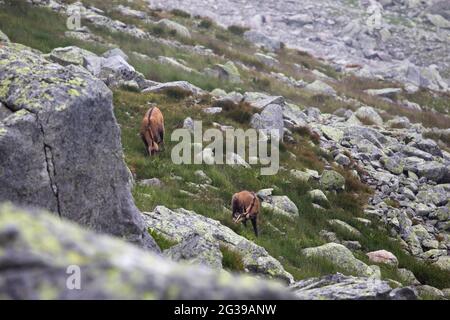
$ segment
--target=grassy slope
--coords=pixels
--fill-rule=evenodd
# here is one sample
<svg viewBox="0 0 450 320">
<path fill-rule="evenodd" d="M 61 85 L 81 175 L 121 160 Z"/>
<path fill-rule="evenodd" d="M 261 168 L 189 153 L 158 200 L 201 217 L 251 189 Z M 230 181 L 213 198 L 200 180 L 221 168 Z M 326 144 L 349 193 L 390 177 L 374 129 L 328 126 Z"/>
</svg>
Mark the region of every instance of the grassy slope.
<svg viewBox="0 0 450 320">
<path fill-rule="evenodd" d="M 116 90 L 114 94 L 116 115 L 122 129 L 122 140 L 127 164 L 139 179 L 157 177 L 164 181 L 164 188 L 136 187 L 133 191 L 136 202 L 141 210 L 150 211 L 157 205 L 165 205 L 171 208 L 183 207 L 218 220 L 242 235 L 263 246 L 287 268 L 297 279 L 342 271 L 324 261 L 305 259 L 300 253 L 300 249 L 325 243 L 319 236 L 319 231 L 325 228 L 335 231 L 341 239 L 361 241 L 364 251 L 386 249 L 393 252 L 400 259 L 400 266 L 412 270 L 421 282 L 442 288 L 450 286 L 450 279 L 446 273 L 417 261 L 403 252 L 399 243 L 388 238 L 384 229 L 376 223 L 371 228 L 358 224 L 353 218 L 362 215 L 362 206 L 368 190 L 352 178 L 348 172 L 343 172 L 347 178 L 347 192 L 337 195 L 328 195 L 332 205 L 325 212 L 314 209 L 306 193 L 313 186 L 295 181 L 284 171 L 275 176 L 260 176 L 258 168 L 249 169 L 238 169 L 225 166 L 178 166 L 171 163 L 169 151 L 174 144 L 167 139 L 166 152 L 151 159 L 146 158 L 142 144 L 137 134 L 141 117 L 148 107 L 147 102 L 156 103 L 165 114 L 167 133 L 181 125 L 183 119 L 188 116 L 203 120 L 205 126 L 210 126 L 212 121 L 245 128 L 245 124 L 234 121 L 231 117 L 236 110 L 213 116 L 206 116 L 200 110 L 202 106 L 210 106 L 209 101 L 202 101 L 199 106 L 192 107 L 192 102 L 186 99 Z M 195 27 L 201 19 L 195 20 L 179 13 L 150 12 L 156 16 L 168 16 L 193 28 L 193 42 L 204 44 L 225 57 L 208 58 L 146 41 L 134 39 L 119 33 L 111 33 L 93 26 L 89 26 L 94 32 L 128 52 L 136 51 L 154 57 L 165 55 L 183 59 L 190 66 L 198 69 L 231 59 L 240 60 L 255 68 L 248 70 L 240 69 L 244 82 L 237 88 L 231 84 L 187 73 L 153 62 L 131 59 L 134 66 L 152 79 L 161 81 L 186 80 L 206 89 L 220 87 L 226 90 L 236 89 L 240 91 L 263 90 L 283 95 L 302 105 L 316 106 L 328 112 L 344 105 L 331 98 L 312 96 L 301 90 L 295 90 L 264 75 L 271 70 L 257 62 L 252 55 L 255 49 L 238 36 L 211 23 L 208 28 Z M 45 9 L 31 8 L 19 1 L 6 0 L 8 7 L 0 12 L 0 29 L 10 36 L 11 40 L 47 52 L 56 47 L 76 45 L 98 53 L 104 52 L 106 47 L 64 38 L 65 19 Z M 273 186 L 277 194 L 287 195 L 296 203 L 301 213 L 295 222 L 265 211 L 261 220 L 261 236 L 256 240 L 251 229 L 233 225 L 222 207 L 229 207 L 231 195 L 238 190 L 245 189 L 256 190 Z M 351 78 L 341 78 L 324 64 L 305 54 L 287 50 L 278 53 L 281 65 L 279 70 L 298 79 L 312 80 L 308 68 L 320 70 L 339 80 L 333 84 L 337 90 L 376 106 L 402 114 L 398 106 L 389 105 L 379 99 L 368 97 L 360 91 L 369 87 L 393 85 L 388 83 L 375 83 L 370 80 Z M 289 169 L 311 168 L 321 171 L 323 166 L 319 158 L 323 155 L 318 148 L 310 144 L 310 136 L 296 133 L 297 146 L 282 146 L 281 165 Z M 359 239 L 327 226 L 327 219 L 337 218 L 347 222 L 362 231 L 363 237 Z M 213 181 L 214 188 L 198 192 L 187 182 L 198 182 L 193 172 L 202 168 Z M 225 253 L 228 268 L 240 270 L 238 259 L 231 253 Z M 382 266 L 382 277 L 398 280 L 396 271 Z M 84 3 L 92 3 L 118 18 L 103 1 L 91 0 Z M 297 63 L 305 67 L 303 71 L 293 70 L 292 63 Z M 179 190 L 185 190 L 199 195 L 193 199 Z M 297 162 L 291 159 L 286 151 L 294 153 L 297 157 Z M 357 257 L 367 262 L 364 252 L 359 252 Z M 135 1 L 136 9 L 143 9 L 142 3 Z M 171 179 L 170 176 L 181 176 L 183 181 Z M 161 34 L 165 37 L 176 39 L 176 35 Z M 134 22 L 138 25 L 142 23 L 128 18 L 127 22 Z M 158 239 L 166 247 L 172 244 Z M 429 92 L 416 99 L 426 99 Z M 420 117 L 426 117 L 428 113 L 420 113 Z"/>
</svg>

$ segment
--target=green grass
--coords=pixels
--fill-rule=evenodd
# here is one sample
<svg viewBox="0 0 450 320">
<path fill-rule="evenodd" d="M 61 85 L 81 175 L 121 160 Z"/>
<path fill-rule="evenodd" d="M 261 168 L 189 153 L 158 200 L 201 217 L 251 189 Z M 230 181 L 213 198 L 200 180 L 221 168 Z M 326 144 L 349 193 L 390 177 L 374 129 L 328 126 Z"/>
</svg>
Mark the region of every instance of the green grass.
<svg viewBox="0 0 450 320">
<path fill-rule="evenodd" d="M 220 246 L 220 250 L 223 256 L 222 263 L 223 268 L 226 270 L 232 271 L 243 272 L 245 268 L 243 263 L 242 258 L 238 253 L 224 246 Z"/>
<path fill-rule="evenodd" d="M 415 259 L 403 251 L 399 242 L 391 240 L 375 221 L 371 228 L 360 224 L 353 218 L 363 216 L 362 207 L 371 191 L 352 176 L 349 171 L 336 168 L 346 179 L 346 192 L 335 195 L 327 194 L 331 205 L 324 210 L 315 210 L 306 192 L 319 186 L 313 183 L 307 184 L 295 180 L 283 169 L 276 176 L 260 176 L 258 166 L 251 169 L 233 168 L 228 166 L 186 165 L 173 165 L 169 152 L 175 143 L 170 141 L 170 133 L 181 126 L 187 116 L 203 120 L 204 127 L 210 127 L 215 122 L 239 128 L 248 128 L 248 121 L 254 111 L 248 106 L 242 104 L 238 106 L 222 105 L 225 111 L 217 115 L 206 115 L 200 110 L 213 104 L 207 99 L 194 103 L 192 99 L 130 92 L 123 88 L 114 92 L 115 113 L 121 128 L 126 163 L 138 179 L 157 177 L 164 182 L 163 188 L 136 186 L 133 191 L 136 204 L 143 211 L 151 211 L 157 205 L 164 205 L 170 208 L 182 207 L 218 220 L 239 234 L 262 246 L 298 279 L 345 271 L 321 259 L 309 259 L 300 254 L 301 249 L 326 243 L 318 234 L 323 229 L 334 230 L 341 240 L 358 240 L 364 248 L 355 255 L 368 263 L 364 252 L 383 249 L 393 252 L 399 259 L 400 267 L 410 268 L 421 282 L 440 288 L 450 287 L 450 279 L 448 273 Z M 112 10 L 111 2 L 99 0 L 87 0 L 86 3 L 104 10 L 111 17 L 132 23 L 158 37 L 176 40 L 188 45 L 200 44 L 212 49 L 218 56 L 201 56 L 189 50 L 175 48 L 156 41 L 136 39 L 124 33 L 114 32 L 83 22 L 90 30 L 110 43 L 120 47 L 129 54 L 131 64 L 150 79 L 160 81 L 186 80 L 206 90 L 218 87 L 230 91 L 263 91 L 284 97 L 301 106 L 314 106 L 329 113 L 341 107 L 350 108 L 354 107 L 331 97 L 310 94 L 304 90 L 291 87 L 267 75 L 271 71 L 282 72 L 287 75 L 310 82 L 314 80 L 311 70 L 317 69 L 335 80 L 330 82 L 339 93 L 387 111 L 389 117 L 406 114 L 413 122 L 422 122 L 426 125 L 448 128 L 450 121 L 440 113 L 428 111 L 412 112 L 404 109 L 395 101 L 391 103 L 364 93 L 364 89 L 389 87 L 395 84 L 354 77 L 344 77 L 325 63 L 303 52 L 284 48 L 276 53 L 280 64 L 275 68 L 265 66 L 253 56 L 257 50 L 242 37 L 241 33 L 219 27 L 214 22 L 197 17 L 189 18 L 184 13 L 149 10 L 143 1 L 128 2 L 124 0 L 113 0 L 114 5 L 121 3 L 139 10 L 145 10 L 154 19 L 169 18 L 188 27 L 192 34 L 192 40 L 183 40 L 136 19 L 122 16 Z M 107 50 L 105 46 L 64 38 L 66 18 L 49 10 L 30 6 L 23 1 L 7 0 L 0 13 L 0 28 L 14 41 L 47 52 L 56 47 L 75 45 L 99 54 Z M 242 189 L 257 190 L 273 186 L 276 194 L 286 195 L 299 207 L 300 215 L 293 221 L 264 210 L 259 221 L 261 233 L 260 238 L 255 238 L 252 229 L 233 223 L 223 207 L 229 208 L 232 194 Z M 309 168 L 322 171 L 324 165 L 320 158 L 331 160 L 330 156 L 317 147 L 317 138 L 312 132 L 296 130 L 294 136 L 298 143 L 294 145 L 281 145 L 281 165 L 288 170 Z M 166 150 L 156 157 L 148 158 L 138 135 L 141 117 L 148 108 L 148 103 L 156 103 L 164 113 L 166 124 Z M 199 71 L 207 67 L 230 60 L 243 62 L 248 68 L 238 67 L 243 81 L 238 86 L 199 74 L 186 72 L 158 63 L 157 58 L 162 55 L 184 60 L 186 65 Z M 406 98 L 444 113 L 448 111 L 449 96 L 422 91 Z M 193 172 L 201 168 L 212 180 L 214 188 L 197 191 L 189 182 L 198 182 Z M 328 219 L 340 219 L 359 229 L 364 235 L 360 238 L 328 225 Z M 222 249 L 225 269 L 240 270 L 239 256 Z M 381 265 L 383 278 L 399 280 L 395 270 Z M 175 244 L 155 233 L 151 233 L 163 250 Z M 140 59 L 130 53 L 134 51 L 147 55 L 151 59 Z M 288 152 L 295 154 L 296 160 L 291 159 Z M 198 195 L 193 197 L 182 190 Z M 293 68 L 295 63 L 301 68 Z"/>
<path fill-rule="evenodd" d="M 444 272 L 420 262 L 403 252 L 399 243 L 390 239 L 387 232 L 376 227 L 366 227 L 353 219 L 363 216 L 362 207 L 370 190 L 353 178 L 349 172 L 339 169 L 346 178 L 347 191 L 336 195 L 328 194 L 331 206 L 325 210 L 316 210 L 307 194 L 308 190 L 319 186 L 295 181 L 287 172 L 281 171 L 275 176 L 260 176 L 258 168 L 247 169 L 216 165 L 174 165 L 170 158 L 170 151 L 175 143 L 170 141 L 170 131 L 179 127 L 185 117 L 190 116 L 194 119 L 202 119 L 206 128 L 214 121 L 237 127 L 246 127 L 226 115 L 205 116 L 200 110 L 202 106 L 189 106 L 188 99 L 179 99 L 162 95 L 141 94 L 118 90 L 114 94 L 116 115 L 122 130 L 122 140 L 127 164 L 139 179 L 157 177 L 164 181 L 164 187 L 152 187 L 136 186 L 133 192 L 137 206 L 143 211 L 151 211 L 157 205 L 164 205 L 170 208 L 182 207 L 217 220 L 241 235 L 264 247 L 271 255 L 280 260 L 286 269 L 298 279 L 338 272 L 348 273 L 322 259 L 306 258 L 300 254 L 301 249 L 327 243 L 319 235 L 320 230 L 327 229 L 336 232 L 341 240 L 359 240 L 364 250 L 355 254 L 362 260 L 368 262 L 364 252 L 382 249 L 390 250 L 399 258 L 400 266 L 412 270 L 422 282 L 441 288 L 450 286 L 450 279 Z M 257 190 L 273 186 L 275 194 L 286 195 L 298 206 L 300 213 L 298 218 L 292 221 L 285 217 L 273 214 L 271 211 L 263 210 L 259 223 L 261 236 L 256 239 L 251 228 L 233 224 L 231 218 L 222 208 L 230 206 L 230 200 L 233 193 L 242 189 Z M 166 125 L 166 150 L 157 156 L 150 158 L 146 157 L 142 143 L 137 135 L 141 116 L 145 113 L 148 102 L 157 104 L 164 114 Z M 291 146 L 283 146 L 281 156 L 281 165 L 287 168 L 312 168 L 322 171 L 319 159 L 319 151 L 308 143 L 309 139 L 308 135 L 295 133 L 295 138 L 303 143 Z M 189 182 L 199 183 L 193 172 L 201 168 L 212 180 L 213 188 L 200 191 L 193 189 Z M 359 229 L 364 235 L 358 238 L 340 229 L 329 227 L 328 219 L 340 219 Z M 384 278 L 400 281 L 396 271 L 381 265 L 382 274 Z M 224 265 L 228 268 L 236 270 L 236 258 L 228 253 Z M 294 153 L 298 158 L 294 161 L 288 156 L 287 151 Z M 187 191 L 198 196 L 187 195 L 182 190 Z M 183 180 L 173 179 L 174 176 L 180 176 Z M 204 107 L 209 105 L 206 101 Z"/>
<path fill-rule="evenodd" d="M 160 234 L 155 231 L 149 229 L 148 231 L 160 248 L 161 250 L 165 250 L 168 249 L 177 244 L 177 242 L 171 240 L 166 238 Z"/>
</svg>

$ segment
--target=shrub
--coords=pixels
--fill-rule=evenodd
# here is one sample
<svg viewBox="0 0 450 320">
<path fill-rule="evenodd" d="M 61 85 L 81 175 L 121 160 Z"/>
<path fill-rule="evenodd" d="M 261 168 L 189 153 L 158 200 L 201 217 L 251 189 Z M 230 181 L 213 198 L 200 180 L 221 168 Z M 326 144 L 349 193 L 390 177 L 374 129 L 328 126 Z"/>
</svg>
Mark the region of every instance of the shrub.
<svg viewBox="0 0 450 320">
<path fill-rule="evenodd" d="M 227 30 L 236 35 L 241 36 L 247 31 L 249 30 L 248 28 L 240 26 L 234 25 L 232 25 L 227 28 Z"/>
</svg>

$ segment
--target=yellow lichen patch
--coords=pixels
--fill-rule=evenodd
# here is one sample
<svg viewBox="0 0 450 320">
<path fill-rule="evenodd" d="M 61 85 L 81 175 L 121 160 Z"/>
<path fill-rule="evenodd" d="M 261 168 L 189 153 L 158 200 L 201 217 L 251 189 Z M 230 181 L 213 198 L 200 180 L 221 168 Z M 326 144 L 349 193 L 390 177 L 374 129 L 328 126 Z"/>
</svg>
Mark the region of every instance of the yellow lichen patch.
<svg viewBox="0 0 450 320">
<path fill-rule="evenodd" d="M 73 89 L 69 89 L 68 91 L 69 95 L 73 96 L 78 97 L 81 95 L 77 90 L 72 88 Z"/>
<path fill-rule="evenodd" d="M 54 109 L 57 111 L 62 111 L 67 109 L 67 105 L 65 104 L 63 104 L 58 106 Z"/>
<path fill-rule="evenodd" d="M 25 75 L 30 73 L 31 71 L 32 70 L 28 67 L 23 67 L 15 69 L 15 72 L 18 74 Z"/>
<path fill-rule="evenodd" d="M 43 284 L 39 286 L 38 290 L 39 294 L 39 298 L 42 300 L 54 300 L 58 298 L 59 293 L 55 286 L 51 284 L 47 283 L 44 282 Z"/>
<path fill-rule="evenodd" d="M 70 80 L 69 79 L 68 83 L 73 85 L 76 86 L 84 86 L 86 85 L 84 80 L 80 78 L 75 78 Z"/>
<path fill-rule="evenodd" d="M 7 131 L 4 127 L 0 127 L 0 137 L 5 135 Z"/>
<path fill-rule="evenodd" d="M 6 79 L 2 81 L 0 81 L 0 97 L 6 97 L 7 93 L 8 94 L 11 83 L 11 81 L 10 79 Z"/>
</svg>

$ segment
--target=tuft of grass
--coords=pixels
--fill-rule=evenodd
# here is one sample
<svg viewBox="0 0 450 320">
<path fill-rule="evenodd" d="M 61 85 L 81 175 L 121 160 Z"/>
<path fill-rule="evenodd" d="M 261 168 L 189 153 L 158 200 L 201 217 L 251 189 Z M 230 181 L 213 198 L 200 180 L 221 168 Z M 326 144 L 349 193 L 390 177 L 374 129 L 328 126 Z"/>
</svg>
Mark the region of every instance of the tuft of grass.
<svg viewBox="0 0 450 320">
<path fill-rule="evenodd" d="M 191 15 L 187 12 L 183 10 L 178 9 L 174 9 L 170 11 L 174 16 L 176 16 L 188 19 L 189 18 L 191 18 Z"/>
<path fill-rule="evenodd" d="M 241 255 L 238 253 L 230 249 L 225 246 L 221 245 L 220 247 L 220 251 L 222 252 L 223 257 L 222 261 L 222 265 L 225 270 L 241 272 L 243 272 L 245 269 L 242 259 Z"/>
<path fill-rule="evenodd" d="M 148 229 L 149 234 L 150 234 L 155 241 L 157 243 L 161 250 L 165 250 L 179 243 L 176 242 L 166 238 L 154 230 Z"/>
<path fill-rule="evenodd" d="M 247 31 L 250 29 L 248 28 L 236 25 L 232 25 L 228 27 L 227 30 L 236 35 L 241 36 Z"/>
</svg>

